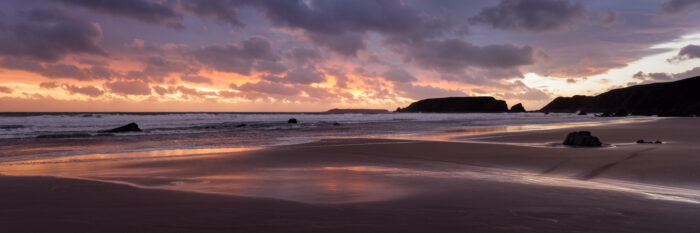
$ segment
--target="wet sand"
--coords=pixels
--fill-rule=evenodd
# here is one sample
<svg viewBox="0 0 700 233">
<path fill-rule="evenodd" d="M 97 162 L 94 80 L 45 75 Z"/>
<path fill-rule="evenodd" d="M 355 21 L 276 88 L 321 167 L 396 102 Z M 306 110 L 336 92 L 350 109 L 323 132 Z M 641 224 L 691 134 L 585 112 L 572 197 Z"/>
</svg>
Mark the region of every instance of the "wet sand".
<svg viewBox="0 0 700 233">
<path fill-rule="evenodd" d="M 67 158 L 4 162 L 0 167 L 0 207 L 0 224 L 10 232 L 63 231 L 118 232 L 394 232 L 697 232 L 700 228 L 700 171 L 700 138 L 695 137 L 700 130 L 698 118 L 670 118 L 650 122 L 580 127 L 463 137 L 457 142 L 373 139 L 337 139 L 305 144 L 232 152 L 199 152 L 194 155 L 143 157 L 116 155 L 90 155 Z M 571 148 L 553 145 L 562 140 L 568 131 L 589 130 L 609 146 L 602 148 Z M 663 140 L 665 144 L 635 144 L 636 139 Z"/>
</svg>

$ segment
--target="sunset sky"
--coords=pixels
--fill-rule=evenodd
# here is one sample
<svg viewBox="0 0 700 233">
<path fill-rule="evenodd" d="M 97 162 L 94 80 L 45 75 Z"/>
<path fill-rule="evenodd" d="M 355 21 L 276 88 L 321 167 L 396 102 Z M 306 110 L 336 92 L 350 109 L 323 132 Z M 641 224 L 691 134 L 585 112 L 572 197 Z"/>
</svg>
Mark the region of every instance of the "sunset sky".
<svg viewBox="0 0 700 233">
<path fill-rule="evenodd" d="M 481 1 L 345 0 L 327 1 L 261 0 L 4 0 L 0 2 L 0 111 L 321 111 L 333 108 L 382 108 L 392 110 L 423 98 L 455 96 L 493 96 L 507 101 L 509 106 L 521 102 L 529 110 L 538 109 L 555 97 L 579 94 L 593 95 L 615 88 L 644 83 L 668 81 L 700 75 L 700 0 L 571 1 L 567 0 L 485 0 Z"/>
</svg>

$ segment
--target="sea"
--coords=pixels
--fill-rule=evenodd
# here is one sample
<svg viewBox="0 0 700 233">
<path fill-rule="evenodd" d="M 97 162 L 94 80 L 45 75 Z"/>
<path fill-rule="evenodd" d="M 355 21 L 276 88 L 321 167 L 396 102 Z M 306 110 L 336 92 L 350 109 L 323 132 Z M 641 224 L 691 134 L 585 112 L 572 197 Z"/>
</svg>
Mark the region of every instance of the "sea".
<svg viewBox="0 0 700 233">
<path fill-rule="evenodd" d="M 353 113 L 337 114 L 315 113 L 195 113 L 186 112 L 154 113 L 133 112 L 125 113 L 84 113 L 0 113 L 0 162 L 25 157 L 50 157 L 86 154 L 100 154 L 171 150 L 262 147 L 307 143 L 325 139 L 350 138 L 384 138 L 421 139 L 420 135 L 433 134 L 444 132 L 471 132 L 492 133 L 494 130 L 478 130 L 486 128 L 493 129 L 514 126 L 529 126 L 521 129 L 534 130 L 556 124 L 579 123 L 599 123 L 617 119 L 564 113 L 375 113 L 371 114 Z M 133 122 L 138 124 L 142 131 L 123 133 L 100 133 L 100 131 L 121 126 Z M 297 119 L 297 124 L 289 124 L 288 119 Z"/>
</svg>

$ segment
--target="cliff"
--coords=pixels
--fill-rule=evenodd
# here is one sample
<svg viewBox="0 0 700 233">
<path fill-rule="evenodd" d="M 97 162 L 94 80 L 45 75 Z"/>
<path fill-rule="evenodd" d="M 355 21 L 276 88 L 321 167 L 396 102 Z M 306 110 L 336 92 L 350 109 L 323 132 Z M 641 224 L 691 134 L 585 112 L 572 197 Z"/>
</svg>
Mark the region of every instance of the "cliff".
<svg viewBox="0 0 700 233">
<path fill-rule="evenodd" d="M 616 112 L 621 110 L 625 110 L 634 115 L 684 116 L 695 115 L 700 115 L 700 76 L 670 82 L 631 86 L 625 88 L 615 89 L 596 96 L 586 96 L 558 97 L 539 110 L 545 112 L 574 112 L 578 111 L 591 112 Z"/>
</svg>

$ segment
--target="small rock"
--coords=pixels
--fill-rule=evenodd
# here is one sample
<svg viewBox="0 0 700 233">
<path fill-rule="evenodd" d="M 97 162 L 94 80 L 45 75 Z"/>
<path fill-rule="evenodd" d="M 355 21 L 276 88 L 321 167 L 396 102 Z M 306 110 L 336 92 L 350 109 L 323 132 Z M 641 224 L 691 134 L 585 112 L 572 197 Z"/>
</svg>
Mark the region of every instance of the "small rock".
<svg viewBox="0 0 700 233">
<path fill-rule="evenodd" d="M 662 141 L 658 140 L 657 140 L 653 143 L 658 144 L 662 144 Z"/>
<path fill-rule="evenodd" d="M 613 116 L 616 117 L 625 117 L 629 115 L 629 114 L 625 109 L 621 109 L 617 111 L 616 111 Z"/>
<path fill-rule="evenodd" d="M 142 131 L 136 123 L 133 122 L 126 125 L 111 129 L 107 130 L 100 131 L 98 132 L 111 133 L 132 132 L 140 132 Z"/>
<path fill-rule="evenodd" d="M 240 125 L 236 125 L 235 127 L 240 128 L 240 127 L 244 127 L 247 125 L 245 124 L 238 124 Z"/>
<path fill-rule="evenodd" d="M 297 119 L 293 118 L 289 119 L 287 123 L 290 124 L 297 124 L 298 123 Z"/>
<path fill-rule="evenodd" d="M 578 111 L 580 112 L 576 115 L 586 115 L 588 114 L 584 111 Z"/>
<path fill-rule="evenodd" d="M 639 140 L 637 140 L 636 143 L 641 144 L 642 143 L 646 143 L 645 140 L 641 139 Z"/>
<path fill-rule="evenodd" d="M 341 124 L 337 122 L 334 122 L 333 125 L 336 126 L 340 126 Z"/>
</svg>

